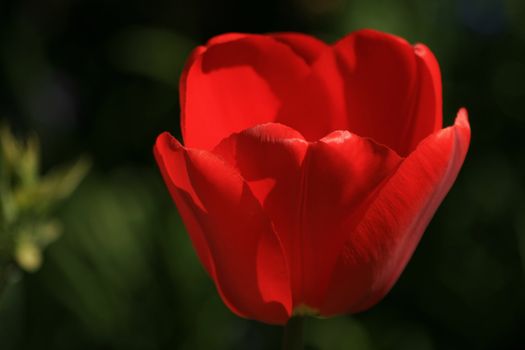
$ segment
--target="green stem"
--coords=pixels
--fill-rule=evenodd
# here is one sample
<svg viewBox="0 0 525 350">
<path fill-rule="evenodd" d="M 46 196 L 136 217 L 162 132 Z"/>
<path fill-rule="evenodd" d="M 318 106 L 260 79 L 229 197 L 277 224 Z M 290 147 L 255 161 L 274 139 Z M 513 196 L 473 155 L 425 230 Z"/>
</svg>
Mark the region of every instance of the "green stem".
<svg viewBox="0 0 525 350">
<path fill-rule="evenodd" d="M 296 316 L 292 317 L 284 327 L 282 347 L 282 350 L 303 350 L 303 324 L 304 318 Z"/>
</svg>

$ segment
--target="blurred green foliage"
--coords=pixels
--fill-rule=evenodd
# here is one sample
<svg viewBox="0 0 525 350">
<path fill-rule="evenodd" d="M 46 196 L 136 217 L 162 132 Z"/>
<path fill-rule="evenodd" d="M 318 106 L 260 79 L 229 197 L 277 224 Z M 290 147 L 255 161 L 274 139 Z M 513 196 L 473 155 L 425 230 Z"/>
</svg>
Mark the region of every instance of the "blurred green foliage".
<svg viewBox="0 0 525 350">
<path fill-rule="evenodd" d="M 0 294 L 9 281 L 9 273 L 14 264 L 26 271 L 33 272 L 40 268 L 42 261 L 42 249 L 57 238 L 61 232 L 61 223 L 50 216 L 52 209 L 71 194 L 85 175 L 89 166 L 85 160 L 81 160 L 72 166 L 56 169 L 42 177 L 40 173 L 40 153 L 38 141 L 35 136 L 29 138 L 24 142 L 15 138 L 7 127 L 0 127 Z"/>
<path fill-rule="evenodd" d="M 265 32 L 290 30 L 310 33 L 331 42 L 351 31 L 365 26 L 387 31 L 430 46 L 442 67 L 445 124 L 450 125 L 459 106 L 468 107 L 473 131 L 472 146 L 458 181 L 436 215 L 408 267 L 390 294 L 377 307 L 358 315 L 307 321 L 306 342 L 310 349 L 520 349 L 525 343 L 525 210 L 525 116 L 522 105 L 525 98 L 525 3 L 520 0 L 409 0 L 401 2 L 384 0 L 270 0 L 264 1 L 212 0 L 151 2 L 132 0 L 126 2 L 94 0 L 5 0 L 0 3 L 0 117 L 7 119 L 17 132 L 33 130 L 41 137 L 43 171 L 88 152 L 94 161 L 94 169 L 71 198 L 55 208 L 64 233 L 44 251 L 43 267 L 36 273 L 17 273 L 0 298 L 0 349 L 277 349 L 281 329 L 237 318 L 224 307 L 196 257 L 150 154 L 155 137 L 165 129 L 179 135 L 177 79 L 190 49 L 215 34 L 230 31 Z M 50 193 L 64 197 L 56 188 L 62 181 L 45 181 L 48 190 L 31 190 L 17 198 L 38 210 Z M 36 166 L 29 156 L 22 167 L 29 169 Z"/>
</svg>

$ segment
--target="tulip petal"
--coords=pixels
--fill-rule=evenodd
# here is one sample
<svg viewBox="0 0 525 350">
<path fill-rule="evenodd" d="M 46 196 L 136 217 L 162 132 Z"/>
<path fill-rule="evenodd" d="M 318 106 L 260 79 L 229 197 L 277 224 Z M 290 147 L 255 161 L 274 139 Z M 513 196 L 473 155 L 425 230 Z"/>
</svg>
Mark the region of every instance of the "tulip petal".
<svg viewBox="0 0 525 350">
<path fill-rule="evenodd" d="M 411 152 L 410 145 L 419 143 L 420 140 L 434 132 L 435 104 L 441 105 L 441 101 L 427 101 L 436 103 L 431 106 L 422 105 L 418 107 L 420 91 L 433 88 L 432 81 L 426 87 L 427 80 L 422 81 L 414 47 L 401 38 L 389 34 L 368 30 L 363 30 L 349 36 L 335 44 L 334 49 L 339 70 L 344 77 L 345 93 L 347 98 L 346 113 L 348 120 L 348 129 L 360 135 L 370 137 L 380 143 L 384 144 L 404 156 Z M 421 123 L 426 120 L 430 123 Z"/>
<path fill-rule="evenodd" d="M 309 145 L 298 132 L 281 124 L 268 123 L 254 127 L 233 135 L 221 142 L 213 151 L 233 167 L 237 169 L 248 184 L 270 218 L 275 231 L 279 236 L 287 255 L 293 285 L 298 283 L 297 279 L 301 274 L 301 268 L 300 261 L 297 257 L 299 227 L 297 218 L 300 212 L 302 166 L 303 160 Z M 291 289 L 297 292 L 297 287 Z"/>
<path fill-rule="evenodd" d="M 402 156 L 409 154 L 422 139 L 441 128 L 441 85 L 439 67 L 432 53 L 423 45 L 412 46 L 404 40 L 393 35 L 370 30 L 362 30 L 353 33 L 334 44 L 331 50 L 324 51 L 311 66 L 312 72 L 281 109 L 277 120 L 301 132 L 307 140 L 316 140 L 333 130 L 347 130 L 359 135 L 372 138 L 377 142 L 386 145 Z"/>
<path fill-rule="evenodd" d="M 271 36 L 278 41 L 283 43 L 287 45 L 297 54 L 304 59 L 307 64 L 310 65 L 326 50 L 330 50 L 330 46 L 314 37 L 300 33 L 286 32 L 288 33 L 275 33 Z"/>
<path fill-rule="evenodd" d="M 181 125 L 185 146 L 210 150 L 224 138 L 231 134 L 262 123 L 274 121 L 281 104 L 309 72 L 309 66 L 290 46 L 269 36 L 232 33 L 214 38 L 205 46 L 201 46 L 194 51 L 182 74 L 180 86 L 181 110 Z"/>
<path fill-rule="evenodd" d="M 171 177 L 167 162 L 165 161 L 164 156 L 169 150 L 171 140 L 168 133 L 164 133 L 160 135 L 154 148 L 154 155 L 164 180 L 173 199 L 177 204 L 179 213 L 185 225 L 197 255 L 203 266 L 212 279 L 215 280 L 215 274 L 213 261 L 209 251 L 203 229 L 194 211 L 194 207 L 203 208 L 202 204 L 192 188 L 191 184 L 185 173 L 184 168 L 181 169 L 178 178 L 178 188 L 175 184 Z M 179 188 L 186 189 L 187 194 L 182 192 Z M 190 204 L 188 200 L 195 202 Z"/>
<path fill-rule="evenodd" d="M 186 148 L 165 132 L 158 138 L 155 148 L 155 153 L 166 182 L 178 207 L 203 264 L 211 271 L 220 294 L 226 304 L 238 315 L 274 324 L 284 324 L 291 314 L 291 301 L 288 269 L 282 246 L 261 206 L 237 171 L 229 166 L 211 152 Z"/>
<path fill-rule="evenodd" d="M 218 35 L 209 39 L 206 45 L 208 47 L 213 45 L 225 43 L 245 38 L 250 36 L 250 34 L 235 32 L 230 32 L 232 33 L 227 33 Z"/>
<path fill-rule="evenodd" d="M 304 304 L 316 310 L 320 310 L 330 281 L 330 277 L 349 232 L 360 222 L 368 205 L 373 199 L 381 186 L 396 170 L 402 159 L 394 152 L 370 139 L 361 137 L 346 131 L 337 131 L 310 145 L 303 167 L 303 185 L 302 212 L 301 216 L 303 279 L 302 283 Z"/>
<path fill-rule="evenodd" d="M 261 202 L 284 246 L 290 267 L 294 309 L 306 305 L 312 308 L 319 308 L 341 248 L 345 242 L 348 230 L 356 225 L 364 213 L 363 208 L 373 195 L 376 188 L 395 170 L 401 159 L 393 152 L 371 141 L 345 131 L 336 131 L 317 142 L 307 143 L 297 131 L 283 125 L 269 123 L 235 134 L 224 140 L 213 151 L 238 170 Z"/>
<path fill-rule="evenodd" d="M 420 141 L 430 134 L 438 130 L 442 129 L 442 92 L 441 75 L 439 65 L 435 57 L 428 47 L 422 44 L 415 44 L 414 51 L 416 55 L 418 74 L 418 93 L 415 98 L 417 100 L 412 127 L 413 132 L 410 138 L 411 142 L 407 144 L 408 150 L 414 150 Z"/>
<path fill-rule="evenodd" d="M 391 288 L 398 278 L 416 247 L 426 227 L 457 176 L 465 157 L 470 140 L 470 130 L 466 111 L 462 109 L 458 114 L 454 126 L 439 131 L 429 136 L 421 142 L 414 152 L 405 159 L 395 173 L 381 189 L 374 199 L 360 223 L 347 237 L 347 243 L 339 256 L 321 312 L 325 316 L 363 310 L 378 302 Z"/>
</svg>

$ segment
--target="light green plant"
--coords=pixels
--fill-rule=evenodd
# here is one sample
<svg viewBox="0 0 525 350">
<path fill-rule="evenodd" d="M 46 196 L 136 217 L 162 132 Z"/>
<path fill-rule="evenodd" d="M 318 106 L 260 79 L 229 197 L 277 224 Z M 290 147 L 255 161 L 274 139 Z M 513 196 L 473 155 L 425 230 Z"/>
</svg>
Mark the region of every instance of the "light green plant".
<svg viewBox="0 0 525 350">
<path fill-rule="evenodd" d="M 89 168 L 89 162 L 85 159 L 81 159 L 73 164 L 55 169 L 41 176 L 40 161 L 40 146 L 36 135 L 32 135 L 23 140 L 16 139 L 7 126 L 0 126 L 0 292 L 6 283 L 10 271 L 19 268 L 28 272 L 34 272 L 41 266 L 43 249 L 57 238 L 62 230 L 60 222 L 52 217 L 53 209 L 72 193 L 86 174 Z"/>
</svg>

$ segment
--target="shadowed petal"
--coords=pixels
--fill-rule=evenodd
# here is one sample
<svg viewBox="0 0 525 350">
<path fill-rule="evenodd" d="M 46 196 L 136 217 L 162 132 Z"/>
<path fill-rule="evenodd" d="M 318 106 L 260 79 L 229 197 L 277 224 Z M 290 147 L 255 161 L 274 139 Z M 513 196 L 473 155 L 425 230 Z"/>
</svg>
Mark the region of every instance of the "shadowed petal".
<svg viewBox="0 0 525 350">
<path fill-rule="evenodd" d="M 330 46 L 314 37 L 300 33 L 275 33 L 270 35 L 275 39 L 287 45 L 297 54 L 304 59 L 307 64 L 310 65 L 326 50 L 330 50 Z"/>
<path fill-rule="evenodd" d="M 159 136 L 155 148 L 156 157 L 166 182 L 179 209 L 202 262 L 212 273 L 219 291 L 226 304 L 239 315 L 269 323 L 281 324 L 287 321 L 291 311 L 291 302 L 288 271 L 282 247 L 259 203 L 237 171 L 209 152 L 185 148 L 169 134 L 165 133 Z"/>
<path fill-rule="evenodd" d="M 297 218 L 300 213 L 302 163 L 307 150 L 308 144 L 298 132 L 286 126 L 280 124 L 268 123 L 235 134 L 224 140 L 214 149 L 214 153 L 222 157 L 227 163 L 236 168 L 247 182 L 271 220 L 275 231 L 279 236 L 285 250 L 289 264 L 292 281 L 292 289 L 295 294 L 296 290 L 294 281 L 302 274 L 300 261 L 297 256 L 299 227 Z"/>
<path fill-rule="evenodd" d="M 203 149 L 211 149 L 223 139 L 231 134 L 262 123 L 274 121 L 282 103 L 309 71 L 308 65 L 291 47 L 269 36 L 232 33 L 211 39 L 208 46 L 201 46 L 194 51 L 184 70 L 180 83 L 181 113 L 181 124 L 185 146 Z"/>
</svg>

